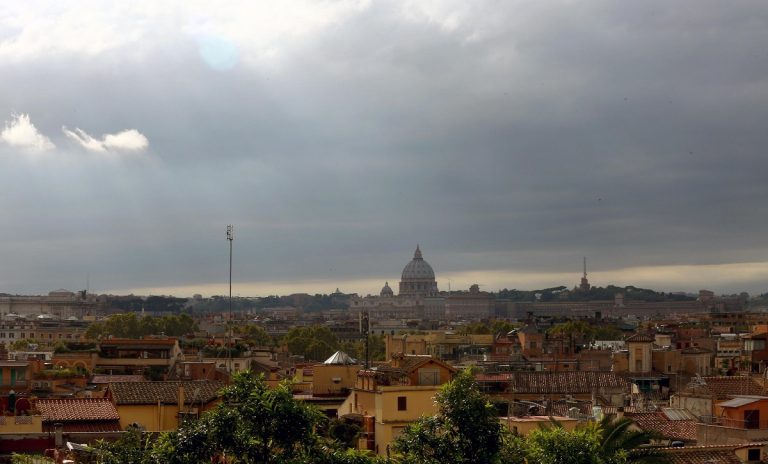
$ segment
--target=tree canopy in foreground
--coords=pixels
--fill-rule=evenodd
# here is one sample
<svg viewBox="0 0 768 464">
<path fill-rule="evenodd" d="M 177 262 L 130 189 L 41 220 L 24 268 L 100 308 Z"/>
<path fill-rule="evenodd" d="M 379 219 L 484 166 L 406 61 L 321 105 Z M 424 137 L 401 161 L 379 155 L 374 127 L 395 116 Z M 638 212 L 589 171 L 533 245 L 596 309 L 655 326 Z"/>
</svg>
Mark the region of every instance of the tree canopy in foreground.
<svg viewBox="0 0 768 464">
<path fill-rule="evenodd" d="M 524 437 L 512 433 L 502 425 L 487 397 L 479 389 L 470 371 L 462 371 L 435 396 L 439 411 L 436 415 L 422 418 L 409 425 L 395 441 L 390 458 L 375 457 L 348 447 L 355 442 L 355 430 L 332 423 L 313 406 L 293 398 L 288 383 L 269 389 L 262 378 L 247 372 L 235 374 L 232 385 L 224 389 L 222 403 L 198 419 L 188 420 L 176 432 L 165 432 L 152 441 L 138 430 L 129 431 L 118 442 L 103 442 L 95 448 L 92 462 L 103 464 L 199 464 L 217 462 L 232 464 L 291 464 L 306 463 L 329 464 L 469 464 L 623 464 L 633 462 L 666 462 L 653 448 L 638 448 L 651 438 L 643 432 L 630 431 L 628 419 L 589 422 L 573 431 L 567 431 L 555 422 Z"/>
</svg>

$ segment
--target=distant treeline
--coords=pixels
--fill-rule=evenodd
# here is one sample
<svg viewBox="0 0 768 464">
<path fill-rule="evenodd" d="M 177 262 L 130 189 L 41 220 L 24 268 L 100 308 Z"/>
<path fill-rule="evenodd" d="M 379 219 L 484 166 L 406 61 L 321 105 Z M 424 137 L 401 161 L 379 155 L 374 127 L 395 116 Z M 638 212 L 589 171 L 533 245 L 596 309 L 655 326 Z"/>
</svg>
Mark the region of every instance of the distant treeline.
<svg viewBox="0 0 768 464">
<path fill-rule="evenodd" d="M 144 297 L 129 295 L 131 296 L 108 296 L 106 302 L 106 308 L 123 312 L 140 312 L 142 309 L 150 313 L 178 313 L 182 311 L 187 303 L 188 299 L 166 296 L 154 296 Z"/>
<path fill-rule="evenodd" d="M 495 297 L 517 302 L 613 300 L 617 293 L 623 293 L 626 301 L 645 301 L 650 302 L 695 300 L 693 296 L 660 292 L 633 286 L 621 287 L 610 285 L 606 287 L 593 287 L 586 291 L 572 289 L 562 286 L 533 290 L 504 289 L 497 292 Z M 131 295 L 132 296 L 109 296 L 105 304 L 108 309 L 121 312 L 137 312 L 143 309 L 149 313 L 180 313 L 184 311 L 199 313 L 226 312 L 231 308 L 228 296 L 215 296 L 201 300 L 194 300 L 165 296 L 150 296 L 145 298 Z M 270 296 L 258 298 L 233 298 L 231 303 L 233 312 L 257 311 L 272 308 L 289 306 L 300 308 L 305 312 L 313 312 L 334 309 L 348 309 L 349 301 L 347 295 L 337 294 L 297 294 L 285 296 Z"/>
<path fill-rule="evenodd" d="M 232 310 L 238 312 L 290 306 L 300 308 L 307 312 L 313 312 L 334 309 L 347 309 L 349 305 L 348 299 L 342 295 L 334 294 L 318 294 L 312 295 L 301 294 L 285 296 L 270 296 L 258 298 L 232 298 Z M 208 299 L 192 302 L 191 307 L 194 312 L 224 312 L 229 310 L 229 298 L 225 296 L 214 296 Z"/>
<path fill-rule="evenodd" d="M 695 300 L 695 297 L 681 294 L 666 293 L 632 286 L 621 287 L 610 285 L 605 287 L 591 287 L 588 291 L 576 290 L 569 290 L 564 286 L 553 287 L 537 290 L 513 290 L 503 289 L 496 294 L 498 298 L 521 302 L 546 301 L 583 301 L 614 300 L 616 293 L 623 293 L 626 301 L 644 301 L 649 302 L 672 301 L 688 301 Z"/>
</svg>

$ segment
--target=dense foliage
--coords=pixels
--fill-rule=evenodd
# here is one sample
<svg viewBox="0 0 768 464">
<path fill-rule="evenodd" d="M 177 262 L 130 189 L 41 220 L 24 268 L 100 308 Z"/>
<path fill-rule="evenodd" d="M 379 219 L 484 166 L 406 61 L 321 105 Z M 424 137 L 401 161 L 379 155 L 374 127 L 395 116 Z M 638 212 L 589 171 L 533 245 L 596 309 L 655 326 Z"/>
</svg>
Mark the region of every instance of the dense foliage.
<svg viewBox="0 0 768 464">
<path fill-rule="evenodd" d="M 442 388 L 436 399 L 438 415 L 422 418 L 408 426 L 395 442 L 395 449 L 400 455 L 394 460 L 407 464 L 425 463 L 430 464 L 459 463 L 504 464 L 620 464 L 633 462 L 662 463 L 666 460 L 652 448 L 639 448 L 652 438 L 648 433 L 629 429 L 630 420 L 625 418 L 618 420 L 608 417 L 599 423 L 589 423 L 569 432 L 556 422 L 532 432 L 526 437 L 515 435 L 501 425 L 493 407 L 481 392 L 469 371 L 464 371 Z"/>
<path fill-rule="evenodd" d="M 303 294 L 280 296 L 275 295 L 256 298 L 241 298 L 237 297 L 232 299 L 232 310 L 239 313 L 246 312 L 257 312 L 264 311 L 274 308 L 289 306 L 299 308 L 308 313 L 333 309 L 348 309 L 349 305 L 347 296 L 342 294 L 317 294 L 313 295 Z M 204 300 L 194 301 L 190 303 L 195 313 L 224 312 L 229 311 L 230 307 L 229 297 L 216 295 Z"/>
<path fill-rule="evenodd" d="M 498 419 L 495 408 L 480 391 L 470 371 L 465 370 L 443 387 L 436 397 L 439 412 L 436 416 L 424 417 L 407 427 L 396 441 L 395 450 L 403 454 L 405 463 L 489 463 L 494 461 L 500 451 L 502 442 L 502 426 Z"/>
<path fill-rule="evenodd" d="M 181 298 L 169 296 L 154 296 L 144 297 L 129 295 L 131 296 L 108 296 L 104 304 L 108 309 L 112 309 L 124 312 L 139 312 L 143 310 L 152 313 L 178 313 L 183 310 L 188 300 L 185 298 Z"/>
<path fill-rule="evenodd" d="M 273 339 L 262 326 L 252 324 L 248 324 L 243 326 L 236 326 L 234 329 L 235 333 L 247 343 L 251 345 L 264 346 L 273 346 L 275 343 Z"/>
<path fill-rule="evenodd" d="M 674 293 L 667 293 L 631 286 L 620 287 L 612 285 L 604 287 L 592 287 L 588 290 L 568 290 L 566 286 L 561 286 L 535 290 L 502 289 L 496 294 L 499 299 L 506 299 L 517 302 L 552 301 L 609 301 L 614 299 L 617 293 L 622 293 L 627 301 L 633 300 L 650 302 L 671 301 L 692 301 L 696 297 Z"/>
<path fill-rule="evenodd" d="M 143 336 L 164 334 L 170 336 L 181 336 L 199 330 L 197 325 L 189 314 L 182 314 L 158 317 L 148 316 L 141 317 L 135 313 L 114 314 L 105 320 L 92 323 L 85 332 L 85 337 L 89 339 L 99 339 L 111 336 L 122 338 L 139 338 Z"/>
<path fill-rule="evenodd" d="M 287 346 L 288 350 L 291 354 L 301 356 L 308 360 L 323 361 L 340 349 L 361 363 L 365 360 L 365 344 L 364 339 L 343 342 L 326 326 L 317 326 L 295 327 L 291 328 L 281 340 L 282 344 Z M 370 335 L 369 340 L 368 355 L 370 360 L 383 360 L 385 353 L 385 345 L 383 336 L 377 335 Z"/>
<path fill-rule="evenodd" d="M 292 327 L 282 339 L 283 344 L 287 345 L 289 352 L 294 355 L 299 355 L 309 360 L 321 361 L 326 359 L 339 349 L 340 345 L 340 341 L 330 329 L 324 326 L 310 326 L 306 327 Z"/>
<path fill-rule="evenodd" d="M 511 433 L 500 423 L 493 407 L 481 392 L 469 371 L 464 371 L 442 388 L 436 397 L 438 412 L 435 416 L 424 417 L 409 425 L 395 441 L 391 458 L 378 458 L 349 448 L 356 442 L 358 429 L 340 421 L 329 422 L 320 411 L 308 404 L 294 399 L 287 384 L 270 390 L 261 378 L 246 372 L 235 374 L 232 385 L 223 390 L 223 402 L 200 418 L 187 420 L 176 432 L 165 432 L 153 440 L 137 429 L 129 431 L 118 442 L 98 444 L 92 454 L 94 463 L 159 464 L 199 464 L 224 461 L 230 464 L 289 464 L 308 463 L 331 464 L 445 464 L 449 463 L 506 464 L 623 464 L 635 462 L 662 463 L 666 460 L 651 448 L 638 448 L 651 438 L 647 433 L 629 430 L 629 419 L 614 420 L 609 418 L 568 431 L 555 422 L 532 432 L 526 438 Z"/>
<path fill-rule="evenodd" d="M 493 320 L 488 323 L 482 322 L 474 322 L 461 326 L 457 332 L 463 335 L 474 334 L 493 334 L 491 335 L 505 334 L 517 327 L 516 325 L 504 320 Z"/>
<path fill-rule="evenodd" d="M 311 405 L 294 399 L 287 384 L 275 388 L 268 388 L 262 379 L 246 371 L 234 375 L 232 385 L 224 389 L 222 403 L 196 420 L 187 420 L 177 431 L 164 433 L 152 442 L 138 431 L 130 431 L 119 441 L 112 443 L 103 442 L 96 447 L 95 454 L 101 463 L 150 464 L 208 464 L 212 462 L 226 462 L 230 464 L 288 464 L 309 463 L 332 464 L 355 464 L 374 463 L 378 460 L 346 448 L 347 444 L 322 435 L 317 430 L 328 430 L 324 415 Z"/>
</svg>

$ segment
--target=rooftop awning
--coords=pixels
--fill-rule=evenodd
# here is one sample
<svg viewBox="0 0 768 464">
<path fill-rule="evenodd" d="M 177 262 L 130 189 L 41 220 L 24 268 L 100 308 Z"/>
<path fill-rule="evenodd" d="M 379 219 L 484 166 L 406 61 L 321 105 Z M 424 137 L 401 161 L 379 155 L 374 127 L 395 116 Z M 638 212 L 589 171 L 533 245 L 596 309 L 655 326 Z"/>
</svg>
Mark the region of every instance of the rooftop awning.
<svg viewBox="0 0 768 464">
<path fill-rule="evenodd" d="M 761 400 L 768 399 L 768 397 L 738 397 L 718 404 L 723 407 L 729 407 L 734 408 L 738 407 L 757 402 Z"/>
</svg>

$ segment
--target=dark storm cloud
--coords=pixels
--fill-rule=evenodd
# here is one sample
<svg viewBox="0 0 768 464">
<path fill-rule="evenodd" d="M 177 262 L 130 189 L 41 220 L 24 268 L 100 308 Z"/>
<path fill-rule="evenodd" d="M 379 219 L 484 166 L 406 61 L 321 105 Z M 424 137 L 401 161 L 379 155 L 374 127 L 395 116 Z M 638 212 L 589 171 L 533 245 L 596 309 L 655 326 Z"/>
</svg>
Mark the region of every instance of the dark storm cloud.
<svg viewBox="0 0 768 464">
<path fill-rule="evenodd" d="M 768 105 L 767 7 L 757 3 L 683 2 L 508 3 L 476 2 L 453 10 L 445 3 L 425 12 L 409 4 L 373 3 L 283 47 L 276 40 L 277 59 L 260 61 L 247 42 L 233 38 L 225 69 L 206 66 L 195 39 L 173 29 L 164 40 L 139 42 L 140 53 L 127 53 L 126 45 L 96 56 L 63 53 L 1 63 L 0 114 L 29 113 L 35 126 L 58 146 L 43 159 L 33 159 L 6 145 L 0 146 L 0 179 L 5 187 L 0 202 L 8 218 L 0 228 L 5 266 L 0 275 L 6 291 L 37 291 L 81 285 L 88 273 L 97 288 L 165 287 L 224 281 L 226 266 L 225 224 L 235 223 L 236 269 L 242 281 L 336 279 L 397 275 L 418 241 L 439 273 L 499 269 L 538 272 L 577 272 L 581 256 L 588 255 L 605 270 L 642 265 L 711 264 L 764 260 L 768 159 L 764 154 Z M 61 133 L 61 126 L 76 127 L 96 136 L 134 128 L 150 141 L 143 156 L 98 157 L 88 153 Z"/>
</svg>

